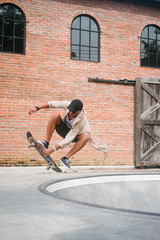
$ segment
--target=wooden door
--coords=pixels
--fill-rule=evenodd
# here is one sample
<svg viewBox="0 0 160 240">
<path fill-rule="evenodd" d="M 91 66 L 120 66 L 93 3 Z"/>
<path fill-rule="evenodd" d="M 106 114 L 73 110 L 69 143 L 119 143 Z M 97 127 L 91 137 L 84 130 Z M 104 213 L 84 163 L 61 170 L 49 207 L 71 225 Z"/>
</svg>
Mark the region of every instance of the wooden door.
<svg viewBox="0 0 160 240">
<path fill-rule="evenodd" d="M 160 79 L 137 78 L 135 86 L 135 167 L 160 167 Z"/>
</svg>

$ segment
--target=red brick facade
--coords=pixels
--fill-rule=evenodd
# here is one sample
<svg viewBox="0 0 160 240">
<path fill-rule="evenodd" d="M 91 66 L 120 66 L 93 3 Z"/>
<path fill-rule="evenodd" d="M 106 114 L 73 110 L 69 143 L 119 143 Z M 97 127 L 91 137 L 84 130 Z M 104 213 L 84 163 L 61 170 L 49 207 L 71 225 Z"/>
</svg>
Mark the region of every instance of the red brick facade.
<svg viewBox="0 0 160 240">
<path fill-rule="evenodd" d="M 28 112 L 31 107 L 52 100 L 71 100 L 75 98 L 81 99 L 84 103 L 88 119 L 94 134 L 104 141 L 108 142 L 109 150 L 108 158 L 104 164 L 107 165 L 133 165 L 134 161 L 134 86 L 129 86 L 100 83 L 92 83 L 88 82 L 88 78 L 98 78 L 118 80 L 123 78 L 133 80 L 137 77 L 157 77 L 160 73 L 160 69 L 152 68 L 140 67 L 140 40 L 139 38 L 144 27 L 149 24 L 155 24 L 160 27 L 160 10 L 154 7 L 128 3 L 128 1 L 109 1 L 86 0 L 78 1 L 72 0 L 68 1 L 62 0 L 35 0 L 0 0 L 0 4 L 5 3 L 11 3 L 15 4 L 22 9 L 26 17 L 26 55 L 0 53 L 0 87 L 1 91 L 0 102 L 1 134 L 0 166 L 29 166 L 44 165 L 45 163 L 37 153 L 31 149 L 27 149 L 28 143 L 26 139 L 26 131 L 31 131 L 37 139 L 44 139 L 47 122 L 52 110 L 42 110 L 34 115 L 28 117 Z M 101 32 L 100 37 L 100 63 L 93 62 L 70 60 L 70 29 L 72 20 L 79 14 L 88 14 L 95 18 L 99 24 Z M 84 149 L 79 152 L 71 159 L 72 165 L 98 165 L 102 159 L 102 154 L 93 149 L 87 144 Z M 63 156 L 68 149 L 67 148 L 57 152 L 54 156 L 57 163 L 61 156 Z M 58 136 L 55 133 L 52 139 L 52 144 L 58 140 Z"/>
</svg>

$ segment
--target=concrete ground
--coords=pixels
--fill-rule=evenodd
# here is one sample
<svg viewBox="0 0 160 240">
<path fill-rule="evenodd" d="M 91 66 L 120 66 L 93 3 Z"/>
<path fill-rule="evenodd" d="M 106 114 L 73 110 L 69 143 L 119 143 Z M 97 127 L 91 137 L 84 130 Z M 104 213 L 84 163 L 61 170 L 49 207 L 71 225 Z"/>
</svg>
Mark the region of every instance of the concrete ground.
<svg viewBox="0 0 160 240">
<path fill-rule="evenodd" d="M 51 196 L 45 194 L 38 189 L 41 184 L 48 182 L 53 182 L 67 179 L 109 175 L 122 175 L 126 174 L 130 175 L 135 174 L 144 174 L 160 175 L 160 170 L 156 169 L 148 170 L 122 169 L 124 168 L 114 169 L 101 168 L 99 169 L 76 169 L 72 172 L 58 174 L 51 171 L 47 172 L 44 168 L 31 168 L 0 168 L 0 239 L 5 240 L 79 240 L 149 240 L 159 240 L 160 236 L 160 214 L 141 214 L 130 212 L 126 212 L 104 208 L 100 208 L 92 206 L 80 204 Z M 160 199 L 157 197 L 157 204 L 160 205 Z M 149 191 L 147 195 L 151 195 Z"/>
</svg>

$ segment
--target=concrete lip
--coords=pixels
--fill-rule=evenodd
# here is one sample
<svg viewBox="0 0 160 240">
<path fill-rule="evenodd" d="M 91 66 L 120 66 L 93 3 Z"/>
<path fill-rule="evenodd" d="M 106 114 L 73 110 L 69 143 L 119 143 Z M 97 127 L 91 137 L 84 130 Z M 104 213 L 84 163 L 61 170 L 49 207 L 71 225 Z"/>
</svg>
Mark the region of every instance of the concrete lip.
<svg viewBox="0 0 160 240">
<path fill-rule="evenodd" d="M 150 215 L 160 216 L 160 174 L 154 174 L 117 174 L 101 176 L 94 176 L 79 178 L 72 179 L 68 179 L 45 183 L 39 186 L 39 190 L 53 197 L 89 206 L 119 211 Z"/>
</svg>

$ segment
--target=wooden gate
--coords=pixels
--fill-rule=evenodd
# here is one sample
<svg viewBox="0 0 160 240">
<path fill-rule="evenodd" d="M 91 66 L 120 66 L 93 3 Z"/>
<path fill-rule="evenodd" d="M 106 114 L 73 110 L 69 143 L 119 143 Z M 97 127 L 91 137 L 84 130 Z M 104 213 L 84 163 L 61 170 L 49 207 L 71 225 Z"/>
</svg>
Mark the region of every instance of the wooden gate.
<svg viewBox="0 0 160 240">
<path fill-rule="evenodd" d="M 160 79 L 137 78 L 135 88 L 135 167 L 160 167 Z"/>
</svg>

